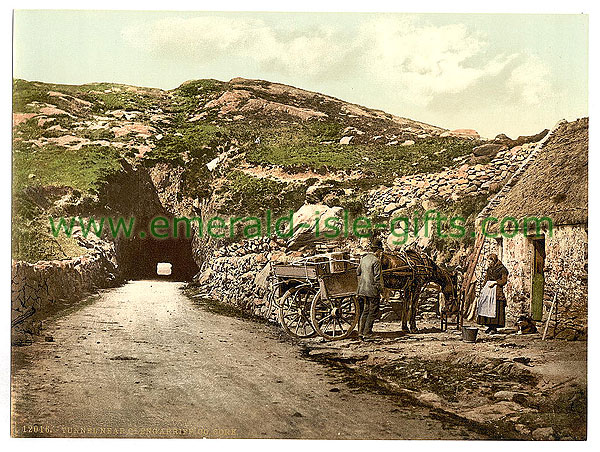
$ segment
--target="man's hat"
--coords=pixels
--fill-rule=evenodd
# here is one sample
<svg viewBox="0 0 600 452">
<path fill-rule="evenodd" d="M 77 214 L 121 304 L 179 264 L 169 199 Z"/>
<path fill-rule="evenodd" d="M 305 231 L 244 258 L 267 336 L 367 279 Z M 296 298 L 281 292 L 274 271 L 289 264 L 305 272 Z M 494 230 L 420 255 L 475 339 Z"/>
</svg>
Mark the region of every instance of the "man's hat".
<svg viewBox="0 0 600 452">
<path fill-rule="evenodd" d="M 381 240 L 382 239 L 375 239 L 371 241 L 371 248 L 373 251 L 382 250 L 383 250 L 383 244 Z"/>
</svg>

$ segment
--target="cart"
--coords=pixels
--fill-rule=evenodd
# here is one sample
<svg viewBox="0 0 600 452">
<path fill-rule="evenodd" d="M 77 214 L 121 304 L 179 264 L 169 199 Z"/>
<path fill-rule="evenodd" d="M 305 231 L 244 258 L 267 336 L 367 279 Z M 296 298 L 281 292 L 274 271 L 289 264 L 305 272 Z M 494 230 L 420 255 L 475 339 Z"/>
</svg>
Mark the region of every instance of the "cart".
<svg viewBox="0 0 600 452">
<path fill-rule="evenodd" d="M 357 262 L 350 260 L 346 253 L 326 253 L 299 260 L 289 264 L 272 264 L 272 272 L 276 281 L 273 288 L 271 300 L 277 300 L 278 310 L 278 320 L 284 330 L 290 335 L 301 338 L 311 337 L 318 335 L 328 340 L 337 340 L 348 338 L 358 323 L 360 313 L 359 304 L 356 294 L 358 280 L 356 272 Z"/>
</svg>

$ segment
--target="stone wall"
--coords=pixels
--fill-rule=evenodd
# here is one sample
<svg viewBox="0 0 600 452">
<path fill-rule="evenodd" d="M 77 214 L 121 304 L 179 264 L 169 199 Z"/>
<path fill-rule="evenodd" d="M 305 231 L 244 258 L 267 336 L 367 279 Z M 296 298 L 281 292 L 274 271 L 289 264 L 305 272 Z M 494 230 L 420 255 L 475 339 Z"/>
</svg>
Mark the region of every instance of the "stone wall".
<svg viewBox="0 0 600 452">
<path fill-rule="evenodd" d="M 269 238 L 260 238 L 231 244 L 214 249 L 209 257 L 205 261 L 196 281 L 204 290 L 201 295 L 226 302 L 255 315 L 277 321 L 277 313 L 269 304 L 268 294 L 272 288 L 270 277 L 271 271 L 270 262 L 288 262 L 320 252 L 326 252 L 327 250 L 316 251 L 312 248 L 301 251 L 290 251 Z M 432 283 L 425 287 L 420 297 L 418 320 L 433 318 L 439 316 L 439 287 Z M 391 304 L 387 303 L 382 306 L 382 319 L 386 321 L 399 320 L 400 305 L 403 301 L 396 291 L 390 298 Z M 351 242 L 350 248 L 354 254 L 360 253 L 356 242 Z"/>
<path fill-rule="evenodd" d="M 11 311 L 12 341 L 16 344 L 30 342 L 34 336 L 41 334 L 44 319 L 65 304 L 71 303 L 98 289 L 117 285 L 120 281 L 120 274 L 115 257 L 114 244 L 98 240 L 89 240 L 79 237 L 80 245 L 89 249 L 89 253 L 79 257 L 64 260 L 40 261 L 34 264 L 20 261 L 13 261 L 11 279 Z"/>
<path fill-rule="evenodd" d="M 388 188 L 375 190 L 367 201 L 367 208 L 391 215 L 397 210 L 411 207 L 421 200 L 437 196 L 455 201 L 466 196 L 498 191 L 506 180 L 519 168 L 535 148 L 536 143 L 530 143 L 499 151 L 487 164 L 479 163 L 472 164 L 466 162 L 459 166 L 436 173 L 426 173 L 406 176 L 396 179 L 393 186 Z"/>
<path fill-rule="evenodd" d="M 267 289 L 267 278 L 269 271 L 269 262 L 284 259 L 286 256 L 275 242 L 268 238 L 259 238 L 234 243 L 214 249 L 205 260 L 197 280 L 206 290 L 205 296 L 219 300 L 223 300 L 230 304 L 257 315 L 262 315 L 269 310 L 269 306 L 265 306 Z M 288 253 L 288 257 L 299 253 Z"/>
</svg>

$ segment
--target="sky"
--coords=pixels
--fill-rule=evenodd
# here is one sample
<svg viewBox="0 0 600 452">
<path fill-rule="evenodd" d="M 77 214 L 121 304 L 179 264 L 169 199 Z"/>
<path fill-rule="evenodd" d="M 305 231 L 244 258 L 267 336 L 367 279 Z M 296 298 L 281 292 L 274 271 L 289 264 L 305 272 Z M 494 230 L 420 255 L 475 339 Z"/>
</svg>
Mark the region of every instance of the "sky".
<svg viewBox="0 0 600 452">
<path fill-rule="evenodd" d="M 571 120 L 588 115 L 588 15 L 338 13 L 275 13 L 88 11 L 37 11 L 17 10 L 14 15 L 13 77 L 54 83 L 77 84 L 92 82 L 112 82 L 171 89 L 190 79 L 212 78 L 223 80 L 239 77 L 269 80 L 327 94 L 344 100 L 449 129 L 472 128 L 488 139 L 502 132 L 512 137 L 537 133 L 563 119 Z"/>
</svg>

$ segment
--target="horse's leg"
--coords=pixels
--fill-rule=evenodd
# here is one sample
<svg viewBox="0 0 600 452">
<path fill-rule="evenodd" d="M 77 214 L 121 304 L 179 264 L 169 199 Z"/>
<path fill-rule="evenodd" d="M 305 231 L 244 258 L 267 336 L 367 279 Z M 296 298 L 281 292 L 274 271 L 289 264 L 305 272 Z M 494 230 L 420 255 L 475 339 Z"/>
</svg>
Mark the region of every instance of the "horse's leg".
<svg viewBox="0 0 600 452">
<path fill-rule="evenodd" d="M 417 333 L 418 331 L 416 324 L 416 316 L 418 308 L 420 294 L 422 286 L 418 283 L 413 286 L 411 295 L 411 301 L 410 306 L 411 304 L 410 312 L 409 329 L 411 333 Z"/>
<path fill-rule="evenodd" d="M 410 291 L 407 287 L 403 292 L 403 297 L 404 299 L 402 305 L 402 331 L 407 332 L 409 331 L 408 325 L 410 301 L 411 295 Z"/>
</svg>

